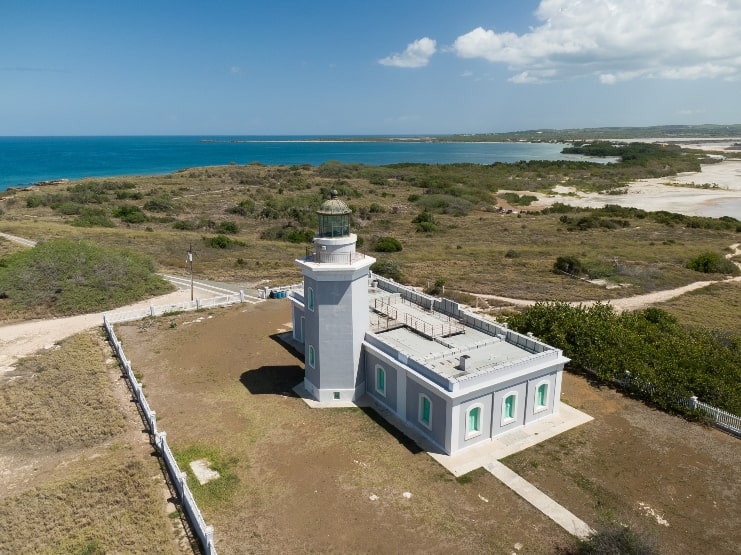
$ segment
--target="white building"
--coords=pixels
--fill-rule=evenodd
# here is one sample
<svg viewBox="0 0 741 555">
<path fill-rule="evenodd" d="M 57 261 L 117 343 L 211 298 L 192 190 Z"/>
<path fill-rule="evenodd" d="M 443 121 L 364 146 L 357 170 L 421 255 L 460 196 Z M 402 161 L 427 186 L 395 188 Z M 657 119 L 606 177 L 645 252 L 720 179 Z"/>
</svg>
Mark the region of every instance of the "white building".
<svg viewBox="0 0 741 555">
<path fill-rule="evenodd" d="M 297 261 L 304 274 L 304 293 L 291 293 L 293 337 L 303 348 L 305 359 L 305 390 L 316 400 L 326 404 L 355 401 L 365 396 L 394 414 L 403 424 L 422 434 L 445 454 L 452 454 L 533 422 L 558 411 L 563 366 L 568 361 L 559 350 L 464 310 L 455 302 L 430 296 L 368 272 L 375 259 L 355 251 L 356 236 L 350 232 L 350 211 L 334 192 L 319 210 L 319 231 L 314 240 L 314 252 Z"/>
</svg>

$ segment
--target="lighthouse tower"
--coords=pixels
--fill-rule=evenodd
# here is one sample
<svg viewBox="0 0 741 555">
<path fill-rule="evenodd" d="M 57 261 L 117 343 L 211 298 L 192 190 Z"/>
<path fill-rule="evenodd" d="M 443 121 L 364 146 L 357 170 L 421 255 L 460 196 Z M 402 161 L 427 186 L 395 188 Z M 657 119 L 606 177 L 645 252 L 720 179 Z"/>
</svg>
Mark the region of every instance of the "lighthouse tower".
<svg viewBox="0 0 741 555">
<path fill-rule="evenodd" d="M 313 240 L 313 252 L 296 261 L 302 270 L 304 278 L 303 307 L 294 300 L 294 337 L 297 323 L 300 327 L 299 333 L 304 344 L 305 366 L 304 388 L 319 402 L 353 401 L 364 393 L 364 376 L 359 371 L 362 343 L 369 323 L 368 300 L 368 282 L 369 268 L 376 260 L 355 251 L 357 236 L 350 232 L 350 209 L 339 199 L 336 191 L 332 191 L 330 199 L 324 202 L 318 211 L 319 229 Z"/>
</svg>

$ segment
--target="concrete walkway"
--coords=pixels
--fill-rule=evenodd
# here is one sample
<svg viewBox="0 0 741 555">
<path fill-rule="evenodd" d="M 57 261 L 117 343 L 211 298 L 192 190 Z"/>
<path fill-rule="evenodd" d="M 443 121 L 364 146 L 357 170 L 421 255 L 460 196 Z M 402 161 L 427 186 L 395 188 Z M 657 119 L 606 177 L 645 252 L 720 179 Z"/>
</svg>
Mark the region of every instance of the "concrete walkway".
<svg viewBox="0 0 741 555">
<path fill-rule="evenodd" d="M 521 477 L 503 464 L 497 461 L 486 463 L 485 469 L 507 486 L 571 534 L 581 539 L 587 539 L 594 531 L 590 526 Z"/>
</svg>

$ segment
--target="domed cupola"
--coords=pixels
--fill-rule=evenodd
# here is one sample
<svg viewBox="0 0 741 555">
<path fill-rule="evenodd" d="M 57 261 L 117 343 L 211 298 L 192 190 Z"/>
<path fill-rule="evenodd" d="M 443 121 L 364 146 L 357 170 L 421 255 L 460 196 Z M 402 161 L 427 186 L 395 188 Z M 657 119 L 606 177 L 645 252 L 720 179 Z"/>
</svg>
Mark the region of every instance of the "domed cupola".
<svg viewBox="0 0 741 555">
<path fill-rule="evenodd" d="M 350 214 L 352 212 L 344 202 L 338 198 L 338 193 L 335 189 L 330 192 L 331 198 L 325 201 L 317 212 L 319 219 L 319 229 L 316 237 L 321 238 L 344 237 L 350 235 Z"/>
</svg>

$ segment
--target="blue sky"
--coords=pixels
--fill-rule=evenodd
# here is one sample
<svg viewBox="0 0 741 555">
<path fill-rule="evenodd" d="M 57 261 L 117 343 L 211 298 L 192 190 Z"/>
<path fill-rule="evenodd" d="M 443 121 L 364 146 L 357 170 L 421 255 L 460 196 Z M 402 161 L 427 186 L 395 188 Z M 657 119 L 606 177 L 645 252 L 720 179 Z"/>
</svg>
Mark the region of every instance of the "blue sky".
<svg viewBox="0 0 741 555">
<path fill-rule="evenodd" d="M 498 132 L 530 129 L 741 122 L 741 0 L 424 0 L 380 0 L 357 2 L 327 0 L 201 1 L 187 0 L 75 1 L 3 0 L 0 4 L 0 135 L 295 134 L 428 134 Z"/>
</svg>

